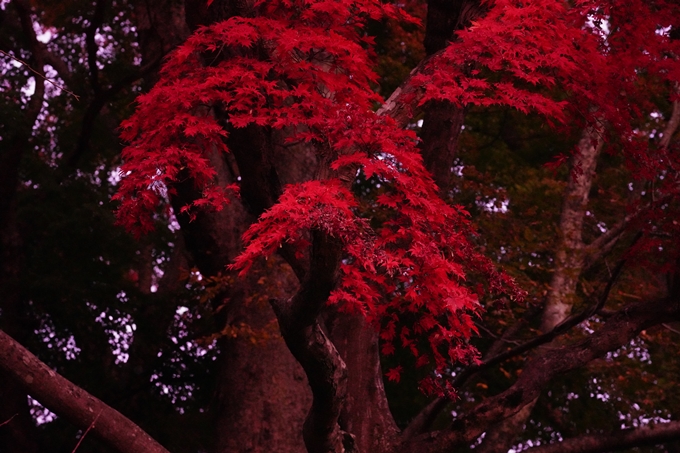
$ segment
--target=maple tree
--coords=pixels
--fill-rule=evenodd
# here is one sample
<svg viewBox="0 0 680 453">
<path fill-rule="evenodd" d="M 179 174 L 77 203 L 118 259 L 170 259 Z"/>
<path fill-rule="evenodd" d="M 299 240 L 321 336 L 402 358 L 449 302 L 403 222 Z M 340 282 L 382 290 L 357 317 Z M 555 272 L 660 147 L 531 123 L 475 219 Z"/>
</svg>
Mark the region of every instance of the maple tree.
<svg viewBox="0 0 680 453">
<path fill-rule="evenodd" d="M 419 22 L 400 7 L 375 1 L 299 0 L 244 3 L 218 1 L 186 4 L 186 22 L 194 32 L 167 56 L 152 88 L 137 98 L 134 114 L 122 123 L 122 178 L 116 192 L 118 222 L 140 237 L 176 216 L 182 238 L 212 300 L 219 347 L 226 364 L 220 372 L 218 450 L 302 449 L 302 438 L 307 451 L 452 451 L 477 442 L 479 450 L 504 451 L 511 447 L 533 411 L 542 411 L 541 394 L 566 372 L 597 366 L 597 359 L 625 348 L 637 337 L 670 342 L 653 327 L 677 321 L 677 145 L 672 139 L 679 123 L 677 8 L 672 2 L 534 1 L 428 1 L 424 40 L 425 57 L 386 100 L 376 92 L 381 80 L 373 69 L 379 56 L 370 29 L 378 23 L 417 28 Z M 535 204 L 522 212 L 522 185 L 474 153 L 500 115 L 511 115 L 518 125 L 571 143 L 543 156 L 532 182 L 562 171 L 561 212 L 547 232 L 528 230 L 525 214 L 541 225 Z M 15 377 L 39 401 L 123 451 L 165 451 L 162 447 L 98 398 L 79 393 L 71 400 L 63 395 L 72 384 L 61 381 L 4 333 L 0 350 L 4 372 Z M 671 442 L 680 436 L 677 420 L 654 428 L 643 426 L 597 437 L 577 437 L 535 447 L 531 451 L 597 451 Z M 379 354 L 383 359 L 388 386 L 412 384 L 433 399 L 398 428 L 388 406 Z M 86 34 L 95 111 L 106 99 L 92 47 L 96 27 Z M 497 367 L 507 380 L 490 396 L 464 387 Z M 46 82 L 36 77 L 35 104 L 25 111 L 31 127 L 37 120 Z M 15 198 L 19 166 L 12 160 L 4 188 L 8 204 Z M 33 31 L 31 50 L 39 66 L 56 59 L 40 45 Z M 448 406 L 459 414 L 451 426 L 429 432 Z M 30 36 L 30 6 L 15 0 L 18 17 Z M 161 53 L 153 45 L 143 46 L 142 55 L 152 68 Z M 643 277 L 650 271 L 670 277 L 665 289 Z M 592 191 L 611 194 L 615 207 L 598 206 Z M 634 304 L 611 294 L 614 285 L 636 294 Z M 13 231 L 11 205 L 3 207 L 3 231 Z M 605 278 L 590 274 L 613 258 L 617 263 Z M 272 416 L 268 404 L 291 402 L 288 413 Z M 273 431 L 269 439 L 243 441 L 256 430 Z M 498 135 L 508 147 L 513 139 L 502 126 Z M 24 129 L 12 139 L 21 144 L 32 136 Z M 159 339 L 169 322 L 167 312 L 159 321 Z M 10 240 L 3 244 L 3 257 L 17 248 Z M 609 175 L 595 166 L 615 160 Z M 594 233 L 587 228 L 595 214 L 601 216 Z M 659 123 L 662 109 L 673 112 L 665 123 Z M 260 344 L 273 324 L 277 333 Z M 147 346 L 148 358 L 158 350 Z"/>
</svg>

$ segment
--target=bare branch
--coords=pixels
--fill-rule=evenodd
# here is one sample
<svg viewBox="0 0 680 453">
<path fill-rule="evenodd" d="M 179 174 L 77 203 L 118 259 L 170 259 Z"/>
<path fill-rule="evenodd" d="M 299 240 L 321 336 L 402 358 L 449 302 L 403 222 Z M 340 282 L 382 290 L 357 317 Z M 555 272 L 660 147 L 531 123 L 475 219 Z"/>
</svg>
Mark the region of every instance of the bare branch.
<svg viewBox="0 0 680 453">
<path fill-rule="evenodd" d="M 418 413 L 404 430 L 401 437 L 402 441 L 406 441 L 414 436 L 428 431 L 441 411 L 449 404 L 450 400 L 444 397 L 438 397 L 426 406 Z M 510 339 L 521 329 L 526 326 L 529 320 L 540 314 L 539 307 L 534 307 L 534 309 L 527 311 L 523 317 L 503 332 L 501 336 L 497 338 L 493 344 L 485 353 L 486 358 L 496 356 L 509 343 L 516 343 L 518 346 L 522 344 Z"/>
<path fill-rule="evenodd" d="M 528 453 L 596 453 L 607 451 L 627 450 L 634 447 L 655 445 L 680 439 L 680 421 L 672 422 L 622 430 L 608 434 L 589 435 L 565 440 L 558 443 L 540 446 L 523 450 Z"/>
<path fill-rule="evenodd" d="M 34 69 L 26 62 L 0 49 L 0 53 L 8 57 L 24 66 L 32 72 L 43 79 L 45 81 L 51 84 L 61 90 L 71 95 L 78 101 L 80 97 L 55 81 L 47 77 L 42 73 Z M 51 54 L 52 58 L 55 57 Z M 45 62 L 48 63 L 47 59 Z M 53 61 L 52 59 L 49 61 Z"/>
<path fill-rule="evenodd" d="M 0 329 L 0 367 L 15 379 L 29 393 L 49 409 L 68 420 L 78 427 L 85 428 L 89 426 L 99 417 L 98 423 L 91 428 L 94 433 L 122 453 L 168 453 L 168 451 L 130 420 L 100 400 L 58 374 Z"/>
<path fill-rule="evenodd" d="M 403 431 L 401 437 L 401 442 L 406 442 L 415 436 L 427 431 L 439 414 L 451 401 L 450 399 L 443 397 L 438 397 L 422 409 Z"/>
<path fill-rule="evenodd" d="M 36 67 L 30 69 L 41 77 L 35 79 L 35 90 L 29 101 L 27 111 L 27 124 L 30 123 L 32 127 L 36 120 L 42 107 L 45 93 L 45 86 L 44 63 L 42 54 L 40 51 L 40 45 L 33 27 L 33 22 L 31 16 L 31 6 L 24 0 L 18 0 L 13 3 L 19 15 L 22 31 L 28 40 L 33 57 L 36 62 Z"/>
<path fill-rule="evenodd" d="M 85 38 L 88 60 L 90 82 L 95 95 L 99 94 L 101 87 L 99 81 L 99 69 L 97 63 L 97 45 L 95 41 L 95 37 L 98 29 L 101 27 L 104 17 L 104 13 L 106 6 L 106 0 L 99 0 L 96 2 L 94 14 L 90 19 L 90 24 L 86 31 Z"/>
<path fill-rule="evenodd" d="M 101 410 L 99 413 L 85 431 L 80 437 L 76 445 L 72 451 L 71 453 L 75 453 L 86 436 L 95 425 L 96 422 L 101 414 Z"/>
<path fill-rule="evenodd" d="M 545 350 L 526 365 L 516 383 L 507 390 L 482 402 L 464 416 L 454 422 L 449 430 L 421 435 L 402 445 L 401 452 L 416 451 L 427 453 L 448 453 L 454 446 L 470 442 L 484 432 L 494 423 L 511 416 L 539 396 L 545 384 L 556 376 L 581 367 L 610 351 L 619 348 L 638 335 L 640 331 L 661 323 L 680 319 L 680 308 L 676 300 L 665 299 L 658 301 L 647 301 L 629 305 L 615 314 L 597 331 L 584 340 L 574 344 Z"/>
<path fill-rule="evenodd" d="M 668 330 L 672 332 L 680 335 L 680 331 L 676 329 L 672 328 L 672 327 L 665 323 L 661 326 Z"/>
<path fill-rule="evenodd" d="M 65 160 L 70 168 L 75 168 L 79 160 L 88 148 L 90 139 L 94 130 L 94 124 L 101 110 L 106 104 L 111 99 L 120 91 L 139 79 L 158 68 L 163 57 L 159 57 L 158 59 L 142 66 L 136 71 L 121 79 L 103 91 L 99 90 L 88 106 L 83 118 L 80 134 L 78 138 L 78 142 L 74 150 Z"/>
<path fill-rule="evenodd" d="M 625 259 L 621 259 L 613 271 L 612 276 L 609 280 L 596 304 L 580 313 L 568 318 L 556 326 L 550 331 L 509 350 L 482 361 L 479 365 L 468 367 L 456 376 L 453 383 L 456 388 L 462 386 L 472 375 L 489 368 L 497 364 L 536 348 L 551 341 L 587 319 L 597 312 L 603 307 L 614 284 L 621 272 L 625 263 Z"/>
<path fill-rule="evenodd" d="M 0 423 L 0 427 L 6 425 L 12 421 L 18 414 L 13 414 L 9 419 L 4 421 L 5 422 Z"/>
</svg>

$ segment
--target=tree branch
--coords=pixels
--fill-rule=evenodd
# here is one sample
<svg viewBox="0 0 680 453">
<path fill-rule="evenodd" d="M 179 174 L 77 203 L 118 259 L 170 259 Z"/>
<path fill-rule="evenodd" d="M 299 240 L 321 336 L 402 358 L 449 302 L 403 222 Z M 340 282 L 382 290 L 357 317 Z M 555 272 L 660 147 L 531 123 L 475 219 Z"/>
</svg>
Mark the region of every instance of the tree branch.
<svg viewBox="0 0 680 453">
<path fill-rule="evenodd" d="M 414 68 L 406 79 L 389 97 L 385 102 L 376 112 L 377 115 L 390 117 L 402 128 L 408 125 L 410 121 L 423 107 L 418 105 L 425 93 L 424 87 L 417 86 L 411 83 L 413 77 L 426 71 L 431 61 L 444 52 L 440 51 L 424 59 Z"/>
<path fill-rule="evenodd" d="M 662 148 L 667 149 L 670 145 L 671 140 L 678 127 L 680 124 L 680 101 L 676 100 L 673 103 L 673 108 L 671 116 L 663 132 L 663 135 L 659 142 L 659 147 Z M 676 95 L 678 91 L 680 91 L 678 86 L 676 84 Z"/>
<path fill-rule="evenodd" d="M 85 33 L 85 39 L 87 52 L 90 82 L 95 95 L 99 95 L 101 88 L 99 81 L 99 69 L 97 63 L 97 45 L 95 41 L 95 37 L 98 29 L 101 27 L 104 17 L 104 13 L 106 6 L 106 0 L 98 0 L 95 5 L 95 10 L 90 20 L 90 24 Z"/>
<path fill-rule="evenodd" d="M 440 412 L 449 404 L 450 399 L 445 397 L 438 397 L 426 406 L 418 413 L 404 430 L 401 437 L 402 442 L 407 440 L 416 435 L 421 434 L 429 430 Z M 521 328 L 526 326 L 529 320 L 540 314 L 539 307 L 535 307 L 531 310 L 527 311 L 523 317 L 503 332 L 485 353 L 484 357 L 496 357 L 501 349 L 507 346 L 508 342 L 516 343 L 511 339 Z"/>
<path fill-rule="evenodd" d="M 141 78 L 159 67 L 162 57 L 159 58 L 141 67 L 136 71 L 121 79 L 104 91 L 98 90 L 87 108 L 82 120 L 81 130 L 76 147 L 72 153 L 65 160 L 69 168 L 75 169 L 79 160 L 89 147 L 89 143 L 94 129 L 93 126 L 101 110 L 108 101 L 115 96 L 118 92 L 127 87 L 135 81 Z"/>
<path fill-rule="evenodd" d="M 576 438 L 567 439 L 562 442 L 530 448 L 524 451 L 528 453 L 597 453 L 605 451 L 614 451 L 625 450 L 635 447 L 655 445 L 680 439 L 680 420 L 668 423 L 664 423 L 622 430 L 605 435 L 601 434 L 584 436 Z"/>
<path fill-rule="evenodd" d="M 122 453 L 168 453 L 168 451 L 130 420 L 98 399 L 58 374 L 0 329 L 0 367 L 13 377 L 25 390 L 48 408 L 84 430 L 97 418 L 97 423 L 91 428 L 95 434 Z"/>
<path fill-rule="evenodd" d="M 552 349 L 547 349 L 528 363 L 517 381 L 507 390 L 482 402 L 464 416 L 454 422 L 449 430 L 421 435 L 402 445 L 401 452 L 416 451 L 426 453 L 444 453 L 450 451 L 454 446 L 470 442 L 484 432 L 493 424 L 516 413 L 525 405 L 537 398 L 546 384 L 556 376 L 581 367 L 601 356 L 626 344 L 643 330 L 664 322 L 670 322 L 680 319 L 680 306 L 677 300 L 664 299 L 659 301 L 647 301 L 628 305 L 614 315 L 597 331 L 584 340 L 574 344 Z"/>
<path fill-rule="evenodd" d="M 44 73 L 38 71 L 32 68 L 29 64 L 22 60 L 0 49 L 0 54 L 2 54 L 17 62 L 22 65 L 35 74 L 40 77 L 45 81 L 51 84 L 57 88 L 71 95 L 78 101 L 80 97 L 55 81 L 45 76 Z M 56 58 L 52 53 L 46 52 L 44 56 L 44 62 L 54 67 L 53 64 L 58 64 L 55 62 L 62 61 Z"/>
<path fill-rule="evenodd" d="M 316 230 L 313 235 L 310 269 L 300 289 L 290 301 L 286 302 L 272 300 L 271 303 L 277 317 L 282 335 L 288 347 L 305 371 L 313 396 L 312 406 L 305 421 L 303 429 L 303 438 L 309 453 L 339 453 L 352 450 L 354 442 L 353 436 L 340 430 L 338 421 L 346 393 L 347 372 L 344 361 L 317 321 L 318 316 L 336 282 L 341 246 L 338 241 Z"/>
<path fill-rule="evenodd" d="M 453 381 L 453 385 L 457 388 L 461 386 L 473 375 L 523 353 L 536 348 L 553 340 L 589 318 L 603 307 L 613 286 L 621 272 L 625 263 L 625 258 L 618 262 L 597 303 L 581 312 L 568 318 L 556 326 L 550 331 L 509 350 L 498 354 L 490 358 L 483 361 L 479 365 L 468 367 L 458 374 Z M 636 239 L 642 235 L 638 235 Z"/>
</svg>

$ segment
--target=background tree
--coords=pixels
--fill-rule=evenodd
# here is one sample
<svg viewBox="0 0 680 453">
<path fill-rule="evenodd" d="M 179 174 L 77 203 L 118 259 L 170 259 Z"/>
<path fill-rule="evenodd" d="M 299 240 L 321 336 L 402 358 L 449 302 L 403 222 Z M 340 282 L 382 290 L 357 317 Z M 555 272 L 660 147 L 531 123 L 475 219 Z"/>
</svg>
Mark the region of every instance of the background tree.
<svg viewBox="0 0 680 453">
<path fill-rule="evenodd" d="M 80 435 L 79 451 L 164 451 L 212 451 L 463 451 L 472 447 L 493 451 L 532 447 L 534 451 L 672 450 L 679 434 L 673 385 L 677 313 L 676 130 L 679 123 L 676 6 L 666 2 L 486 2 L 409 2 L 397 8 L 372 2 L 79 2 L 12 2 L 2 3 L 3 97 L 1 130 L 2 328 L 0 362 L 2 368 L 0 444 L 4 451 L 71 451 Z M 116 190 L 121 203 L 118 220 L 133 231 L 156 232 L 135 240 L 114 224 L 110 200 Z M 119 123 L 132 115 L 121 127 L 127 144 L 121 181 Z M 17 341 L 25 345 L 77 388 L 37 362 Z M 28 393 L 60 416 L 48 424 L 51 416 L 26 397 Z M 468 210 L 480 234 L 475 234 L 463 209 Z M 422 29 L 404 11 L 424 19 Z M 496 264 L 519 282 L 496 271 Z"/>
</svg>

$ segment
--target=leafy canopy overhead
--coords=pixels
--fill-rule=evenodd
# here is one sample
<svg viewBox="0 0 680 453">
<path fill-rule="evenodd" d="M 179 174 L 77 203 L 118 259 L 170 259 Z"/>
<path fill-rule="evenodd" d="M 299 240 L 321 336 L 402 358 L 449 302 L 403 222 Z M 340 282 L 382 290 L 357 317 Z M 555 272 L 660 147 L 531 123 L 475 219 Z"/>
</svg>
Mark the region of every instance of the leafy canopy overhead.
<svg viewBox="0 0 680 453">
<path fill-rule="evenodd" d="M 184 210 L 201 208 L 221 209 L 238 190 L 238 185 L 218 186 L 210 158 L 212 152 L 228 152 L 228 135 L 236 129 L 254 126 L 279 133 L 289 143 L 304 143 L 315 152 L 321 169 L 313 180 L 287 185 L 278 199 L 245 234 L 246 248 L 231 267 L 244 273 L 256 259 L 275 253 L 285 243 L 303 257 L 308 252 L 314 231 L 339 240 L 343 251 L 341 278 L 328 301 L 352 312 L 360 312 L 382 326 L 383 353 L 392 354 L 396 345 L 411 350 L 419 365 L 432 363 L 441 371 L 452 361 L 474 361 L 478 355 L 466 342 L 475 329 L 472 318 L 481 312 L 477 291 L 465 284 L 471 272 L 481 273 L 488 282 L 488 290 L 520 299 L 523 293 L 474 248 L 474 230 L 463 207 L 445 204 L 422 162 L 416 134 L 374 110 L 384 101 L 375 91 L 373 40 L 366 33 L 367 22 L 386 18 L 414 21 L 395 6 L 372 0 L 277 0 L 256 2 L 254 17 L 236 17 L 199 29 L 167 59 L 156 87 L 138 98 L 137 112 L 123 124 L 122 138 L 130 144 L 124 151 L 123 181 L 116 197 L 120 202 L 118 221 L 139 234 L 152 229 L 152 214 L 174 194 L 173 184 L 190 177 L 203 195 Z M 650 109 L 650 91 L 659 81 L 671 83 L 680 79 L 676 60 L 678 43 L 668 36 L 670 18 L 679 17 L 676 6 L 662 2 L 577 1 L 574 5 L 548 0 L 484 2 L 489 13 L 464 30 L 411 81 L 419 103 L 443 99 L 459 106 L 499 105 L 540 114 L 556 126 L 596 124 L 640 169 L 642 177 L 674 163 L 658 157 L 634 126 Z M 359 171 L 386 188 L 374 201 L 373 212 L 381 211 L 379 222 L 362 210 L 350 186 Z M 667 26 L 658 26 L 657 7 L 669 18 Z M 398 368 L 387 373 L 390 379 L 399 380 Z M 617 27 L 615 39 L 609 39 L 608 28 Z"/>
</svg>

